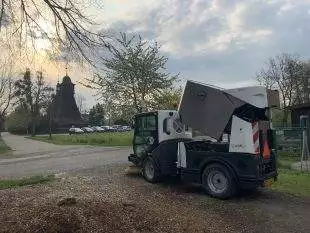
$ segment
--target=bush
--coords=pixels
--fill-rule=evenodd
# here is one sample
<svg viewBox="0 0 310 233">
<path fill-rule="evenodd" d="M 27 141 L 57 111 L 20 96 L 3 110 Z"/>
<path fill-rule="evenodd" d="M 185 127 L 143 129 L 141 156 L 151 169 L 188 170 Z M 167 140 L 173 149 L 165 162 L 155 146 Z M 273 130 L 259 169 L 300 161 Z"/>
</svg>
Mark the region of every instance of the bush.
<svg viewBox="0 0 310 233">
<path fill-rule="evenodd" d="M 6 119 L 6 123 L 5 121 L 7 131 L 14 134 L 26 134 L 28 131 L 28 126 L 30 121 L 30 117 L 28 111 L 25 109 L 21 107 L 17 107 L 14 112 L 12 112 Z"/>
<path fill-rule="evenodd" d="M 31 119 L 28 111 L 21 107 L 19 107 L 7 117 L 5 122 L 7 131 L 13 134 L 22 134 L 20 135 L 26 134 L 31 131 L 30 125 Z M 47 116 L 39 116 L 37 122 L 36 129 L 36 133 L 48 133 L 49 127 L 49 120 Z"/>
<path fill-rule="evenodd" d="M 11 125 L 7 127 L 7 131 L 13 134 L 23 135 L 28 133 L 26 132 L 28 132 L 26 127 L 22 126 L 17 126 Z"/>
<path fill-rule="evenodd" d="M 3 140 L 0 134 L 0 154 L 4 154 L 10 151 L 11 150 L 10 147 L 7 146 Z"/>
</svg>

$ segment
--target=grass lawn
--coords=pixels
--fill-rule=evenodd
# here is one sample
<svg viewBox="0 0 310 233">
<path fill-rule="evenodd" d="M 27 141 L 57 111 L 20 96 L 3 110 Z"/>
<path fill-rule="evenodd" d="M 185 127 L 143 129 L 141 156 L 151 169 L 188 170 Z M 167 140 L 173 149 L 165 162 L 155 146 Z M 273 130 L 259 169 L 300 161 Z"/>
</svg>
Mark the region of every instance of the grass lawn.
<svg viewBox="0 0 310 233">
<path fill-rule="evenodd" d="M 301 196 L 306 196 L 310 197 L 310 173 L 295 171 L 287 169 L 283 169 L 281 168 L 277 170 L 279 174 L 277 182 L 271 186 L 271 189 L 283 192 Z"/>
<path fill-rule="evenodd" d="M 299 156 L 295 156 L 287 152 L 280 152 L 279 151 L 277 160 L 278 168 L 278 174 L 279 174 L 277 182 L 271 186 L 271 189 L 300 196 L 306 196 L 310 197 L 310 173 L 291 170 L 290 169 L 292 164 L 301 160 Z"/>
<path fill-rule="evenodd" d="M 277 163 L 278 161 L 278 166 L 279 168 L 290 169 L 292 164 L 296 162 L 300 161 L 300 157 L 290 153 L 283 151 L 285 152 L 278 152 Z"/>
<path fill-rule="evenodd" d="M 37 140 L 47 142 L 59 145 L 87 145 L 110 146 L 130 146 L 132 145 L 132 141 L 133 133 L 131 132 L 108 132 L 106 133 L 93 133 L 89 134 L 71 135 L 52 135 L 52 141 L 51 139 L 50 141 L 48 136 L 42 136 L 28 137 L 35 140 Z"/>
<path fill-rule="evenodd" d="M 48 182 L 48 181 L 52 181 L 54 178 L 54 176 L 53 175 L 50 175 L 46 176 L 35 176 L 27 178 L 17 179 L 0 180 L 0 189 L 4 189 L 18 187 L 22 186 L 31 185 Z"/>
<path fill-rule="evenodd" d="M 0 154 L 5 154 L 11 151 L 11 148 L 6 145 L 1 136 L 0 134 Z"/>
</svg>

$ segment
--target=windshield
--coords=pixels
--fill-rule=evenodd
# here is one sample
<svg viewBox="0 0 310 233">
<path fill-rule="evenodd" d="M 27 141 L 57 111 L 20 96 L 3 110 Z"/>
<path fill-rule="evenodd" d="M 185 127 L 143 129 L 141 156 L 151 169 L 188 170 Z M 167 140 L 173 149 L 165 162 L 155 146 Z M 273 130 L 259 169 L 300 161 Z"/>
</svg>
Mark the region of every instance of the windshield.
<svg viewBox="0 0 310 233">
<path fill-rule="evenodd" d="M 136 126 L 135 126 L 137 131 L 149 131 L 156 130 L 157 126 L 156 125 L 156 116 L 154 115 L 149 115 L 147 116 L 139 117 L 136 122 Z"/>
<path fill-rule="evenodd" d="M 149 151 L 151 151 L 156 146 L 158 142 L 158 138 L 157 115 L 150 113 L 151 114 L 141 115 L 136 117 L 135 119 L 135 123 L 134 144 L 134 152 L 139 156 L 141 156 Z"/>
</svg>

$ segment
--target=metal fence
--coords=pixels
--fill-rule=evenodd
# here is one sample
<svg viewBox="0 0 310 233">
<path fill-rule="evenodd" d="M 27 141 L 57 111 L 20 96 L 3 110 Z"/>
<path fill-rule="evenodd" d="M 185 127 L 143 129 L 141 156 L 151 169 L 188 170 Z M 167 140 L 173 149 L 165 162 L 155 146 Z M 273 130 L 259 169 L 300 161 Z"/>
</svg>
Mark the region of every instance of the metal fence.
<svg viewBox="0 0 310 233">
<path fill-rule="evenodd" d="M 303 128 L 299 127 L 286 127 L 282 128 L 276 128 L 276 135 L 277 151 L 279 156 L 300 157 L 302 153 L 303 139 Z"/>
</svg>

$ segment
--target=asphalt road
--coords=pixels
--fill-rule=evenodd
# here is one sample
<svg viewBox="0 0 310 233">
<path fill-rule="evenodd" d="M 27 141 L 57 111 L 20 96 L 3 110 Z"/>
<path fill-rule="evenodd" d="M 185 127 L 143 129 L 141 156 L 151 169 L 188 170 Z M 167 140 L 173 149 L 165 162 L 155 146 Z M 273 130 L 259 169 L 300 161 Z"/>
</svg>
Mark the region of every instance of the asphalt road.
<svg viewBox="0 0 310 233">
<path fill-rule="evenodd" d="M 13 156 L 4 156 L 0 157 L 0 178 L 5 178 L 29 176 L 35 175 L 60 173 L 92 168 L 115 163 L 127 163 L 127 157 L 131 151 L 131 148 L 117 147 L 103 147 L 81 146 L 61 146 L 43 142 L 41 142 L 24 138 L 26 137 L 13 135 L 7 133 L 3 133 L 2 136 L 5 141 L 13 150 Z"/>
</svg>

